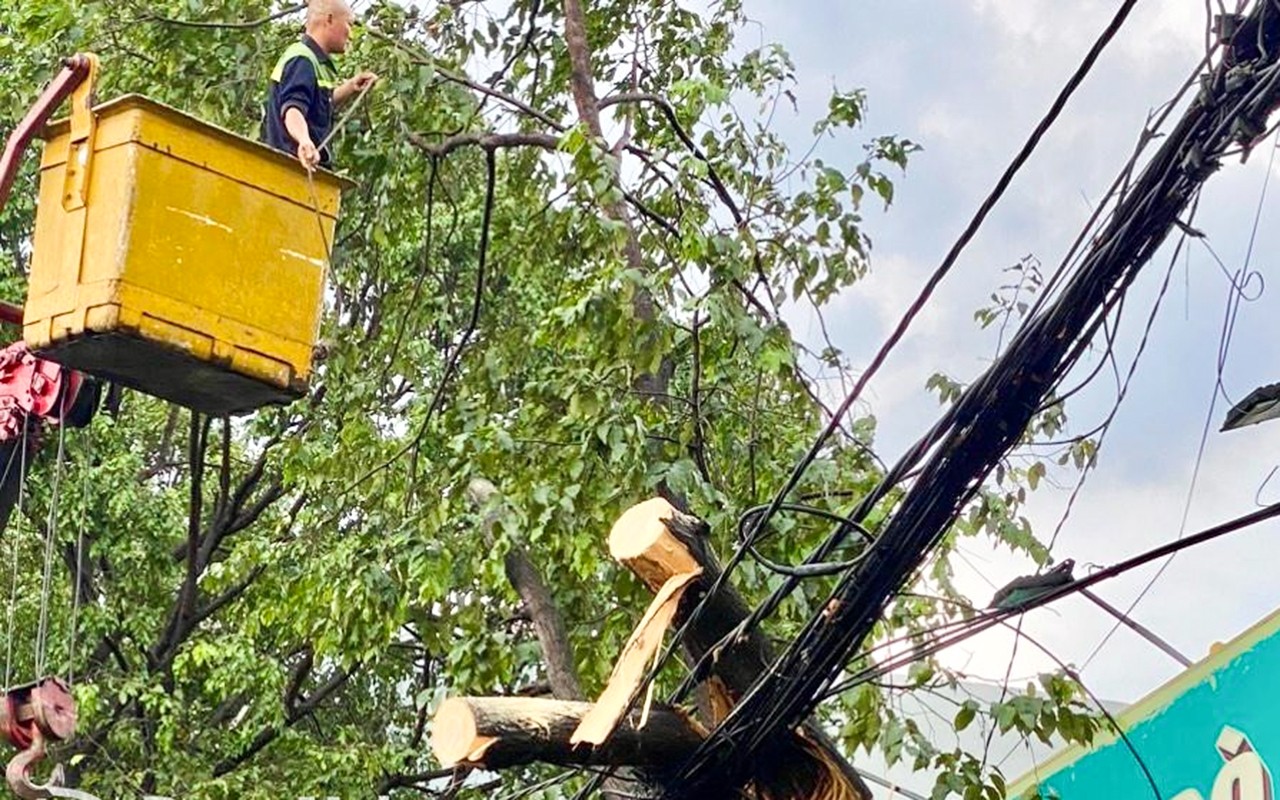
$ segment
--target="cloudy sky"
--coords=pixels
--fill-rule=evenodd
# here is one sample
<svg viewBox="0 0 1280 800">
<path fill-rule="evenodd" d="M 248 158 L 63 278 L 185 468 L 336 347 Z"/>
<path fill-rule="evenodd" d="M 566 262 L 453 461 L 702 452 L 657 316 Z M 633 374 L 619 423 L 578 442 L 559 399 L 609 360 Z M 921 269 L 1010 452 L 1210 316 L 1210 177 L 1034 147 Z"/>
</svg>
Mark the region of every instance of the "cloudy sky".
<svg viewBox="0 0 1280 800">
<path fill-rule="evenodd" d="M 866 88 L 871 102 L 867 133 L 898 133 L 922 144 L 888 214 L 869 213 L 868 229 L 874 241 L 873 276 L 842 296 L 828 312 L 828 324 L 855 366 L 864 365 L 943 256 L 1119 5 L 1097 0 L 808 0 L 747 0 L 747 10 L 758 23 L 747 38 L 784 43 L 797 61 L 800 113 L 781 123 L 800 145 L 832 86 Z M 1226 408 L 1260 385 L 1280 380 L 1272 343 L 1280 330 L 1274 292 L 1241 306 L 1223 375 L 1224 395 L 1214 399 L 1221 328 L 1232 286 L 1205 246 L 1197 244 L 1178 263 L 1129 395 L 1054 550 L 1057 557 L 1106 565 L 1178 536 L 1189 495 L 1188 534 L 1254 509 L 1261 485 L 1280 460 L 1280 422 L 1218 434 Z M 977 331 L 971 313 L 1006 279 L 1001 269 L 1032 253 L 1052 271 L 1132 150 L 1149 114 L 1174 94 L 1204 54 L 1205 5 L 1197 0 L 1146 0 L 1138 8 L 882 374 L 872 384 L 870 403 L 880 422 L 880 451 L 892 458 L 923 432 L 938 407 L 920 388 L 935 370 L 968 382 L 989 364 L 996 346 L 994 333 Z M 1272 522 L 1178 556 L 1135 611 L 1135 617 L 1195 660 L 1280 606 L 1272 574 L 1280 525 Z M 1067 600 L 1029 615 L 1025 628 L 1065 661 L 1080 667 L 1090 688 L 1107 699 L 1135 700 L 1180 670 L 1176 663 L 1124 628 L 1091 660 L 1087 660 L 1113 622 L 1085 600 Z M 1269 141 L 1244 165 L 1232 162 L 1210 180 L 1196 221 L 1229 271 L 1242 269 L 1268 173 Z M 1128 300 L 1118 347 L 1121 369 L 1127 369 L 1169 263 L 1168 255 L 1151 265 Z M 1024 561 L 974 545 L 963 584 L 984 602 L 996 586 L 1033 569 Z M 952 663 L 987 677 L 1002 678 L 1009 659 L 1011 639 L 994 633 L 950 654 Z M 1094 388 L 1068 408 L 1076 432 L 1093 428 L 1115 401 L 1115 381 L 1105 372 Z M 1250 265 L 1268 278 L 1280 244 L 1275 225 L 1277 186 L 1270 187 Z M 1098 594 L 1125 608 L 1155 573 L 1154 567 L 1102 584 Z M 1033 507 L 1033 522 L 1048 532 L 1062 515 L 1068 493 L 1042 488 Z M 1017 677 L 1052 664 L 1025 644 L 1012 671 Z M 848 164 L 858 157 L 854 140 L 824 143 L 823 157 Z M 1212 423 L 1193 494 L 1192 477 L 1206 420 Z M 1261 490 L 1262 502 L 1280 501 L 1280 477 Z"/>
</svg>

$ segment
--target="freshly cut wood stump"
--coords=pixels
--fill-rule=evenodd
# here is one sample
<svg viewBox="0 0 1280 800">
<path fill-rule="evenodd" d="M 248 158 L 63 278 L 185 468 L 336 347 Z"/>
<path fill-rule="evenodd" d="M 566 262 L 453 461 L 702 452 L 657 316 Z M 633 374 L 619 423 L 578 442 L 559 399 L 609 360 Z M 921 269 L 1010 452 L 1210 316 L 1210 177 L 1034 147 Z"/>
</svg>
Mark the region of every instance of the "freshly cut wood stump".
<svg viewBox="0 0 1280 800">
<path fill-rule="evenodd" d="M 656 497 L 631 507 L 620 516 L 611 529 L 608 542 L 612 557 L 635 573 L 652 591 L 657 592 L 672 576 L 702 571 L 704 565 L 700 564 L 686 545 L 672 534 L 665 522 L 682 515 L 665 499 Z"/>
<path fill-rule="evenodd" d="M 709 673 L 703 676 L 708 692 L 710 716 L 702 721 L 709 726 L 717 725 L 776 657 L 760 627 L 735 634 L 726 644 L 719 644 L 749 617 L 751 609 L 732 586 L 725 584 L 712 597 L 701 596 L 721 577 L 722 569 L 708 543 L 709 526 L 699 518 L 679 511 L 669 501 L 655 496 L 624 511 L 611 530 L 608 543 L 612 557 L 633 572 L 655 593 L 672 577 L 701 569 L 697 585 L 689 588 L 673 624 L 683 626 L 698 600 L 703 609 L 681 643 L 685 660 L 691 667 L 716 646 Z M 816 722 L 810 720 L 778 744 L 773 758 L 763 760 L 752 786 L 752 796 L 764 800 L 863 800 L 871 798 L 870 789 Z"/>
<path fill-rule="evenodd" d="M 443 702 L 433 718 L 431 748 L 443 766 L 468 765 L 494 770 L 537 762 L 561 765 L 603 765 L 662 770 L 683 762 L 705 737 L 705 731 L 681 711 L 667 706 L 653 707 L 642 729 L 636 712 L 625 718 L 604 746 L 570 745 L 570 737 L 593 705 L 589 703 L 526 697 L 454 697 Z"/>
</svg>

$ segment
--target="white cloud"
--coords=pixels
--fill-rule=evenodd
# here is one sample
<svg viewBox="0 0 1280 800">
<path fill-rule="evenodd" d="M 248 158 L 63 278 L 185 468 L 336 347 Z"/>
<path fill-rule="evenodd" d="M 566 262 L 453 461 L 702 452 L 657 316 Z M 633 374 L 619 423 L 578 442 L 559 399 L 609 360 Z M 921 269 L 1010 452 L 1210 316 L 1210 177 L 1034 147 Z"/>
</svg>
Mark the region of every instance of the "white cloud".
<svg viewBox="0 0 1280 800">
<path fill-rule="evenodd" d="M 1026 48 L 1038 56 L 1031 59 L 1033 63 L 1060 68 L 1066 58 L 1080 58 L 1102 32 L 1104 25 L 1118 10 L 1117 3 L 1098 0 L 1077 0 L 1069 4 L 1048 0 L 973 0 L 972 6 L 978 17 L 998 27 L 1001 44 L 1010 50 Z M 1183 58 L 1204 53 L 1205 6 L 1181 0 L 1155 0 L 1137 5 L 1127 22 L 1127 34 L 1118 38 L 1116 48 L 1132 66 L 1151 63 L 1172 55 Z"/>
</svg>

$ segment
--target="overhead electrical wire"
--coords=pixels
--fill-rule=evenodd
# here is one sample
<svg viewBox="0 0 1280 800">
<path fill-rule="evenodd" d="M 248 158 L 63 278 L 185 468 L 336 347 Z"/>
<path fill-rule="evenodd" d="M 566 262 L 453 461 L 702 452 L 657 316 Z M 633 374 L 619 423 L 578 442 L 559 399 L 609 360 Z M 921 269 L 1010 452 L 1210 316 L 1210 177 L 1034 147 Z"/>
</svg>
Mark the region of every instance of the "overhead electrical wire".
<svg viewBox="0 0 1280 800">
<path fill-rule="evenodd" d="M 850 408 L 914 319 L 928 302 L 936 288 L 949 271 L 1019 170 L 1023 166 L 1104 50 L 1124 23 L 1136 3 L 1131 0 L 1121 6 L 1107 27 L 1095 42 L 997 183 L 965 230 L 939 266 L 845 399 L 833 414 L 832 421 L 819 436 L 810 450 L 800 461 L 769 507 L 747 534 L 747 541 L 752 542 L 789 495 L 830 437 L 834 425 Z M 886 494 L 889 488 L 898 482 L 892 477 L 908 472 L 955 416 L 952 408 L 885 478 L 871 497 L 860 502 L 860 508 L 867 509 Z M 753 617 L 751 625 L 775 611 L 778 603 L 796 588 L 799 578 L 793 578 L 778 589 Z M 810 561 L 821 561 L 844 539 L 837 527 L 837 534 L 810 556 Z M 727 564 L 718 585 L 724 582 L 745 551 L 742 547 Z M 855 514 L 845 518 L 852 522 Z"/>
<path fill-rule="evenodd" d="M 1164 800 L 1156 779 L 1149 765 L 1139 752 L 1135 744 L 1114 715 L 1101 700 L 1078 676 L 1073 669 L 1049 649 L 1019 628 L 1017 635 L 1039 650 L 1054 662 L 1065 673 L 1073 676 L 1077 685 L 1089 698 L 1092 703 L 1108 722 L 1112 730 L 1123 743 L 1142 773 L 1156 800 Z M 1002 623 L 1008 628 L 1008 622 Z"/>
<path fill-rule="evenodd" d="M 1102 434 L 1095 450 L 1096 456 L 1126 394 L 1140 358 L 1145 349 L 1159 308 L 1168 288 L 1173 268 L 1180 253 L 1186 252 L 1185 242 L 1188 235 L 1195 235 L 1208 249 L 1233 284 L 1237 281 L 1217 257 L 1203 235 L 1191 227 L 1200 201 L 1197 196 L 1186 222 L 1179 225 L 1183 234 L 1171 257 L 1169 270 L 1161 287 L 1126 377 L 1119 388 L 1116 400 L 1103 422 L 1090 431 L 1073 438 L 1073 441 Z M 1205 58 L 1173 97 L 1165 104 L 1154 125 L 1148 124 L 1130 161 L 1119 173 L 1107 195 L 1107 200 L 1097 208 L 1048 285 L 1055 285 L 1068 266 L 1079 254 L 1079 248 L 1098 219 L 1107 202 L 1120 191 L 1122 183 L 1126 183 L 1143 149 L 1155 138 L 1156 133 L 1190 87 L 1198 83 L 1197 77 L 1200 70 L 1222 46 L 1218 43 L 1209 47 Z M 1088 464 L 1080 476 L 1054 529 L 1048 547 L 1053 548 L 1090 473 Z M 1098 366 L 1078 385 L 1064 393 L 1053 397 L 1052 404 L 1061 403 L 1090 384 L 1108 360 L 1100 359 Z M 1047 288 L 1037 300 L 1036 308 L 1051 292 Z M 1036 446 L 1062 443 L 1032 443 Z M 1257 229 L 1257 218 L 1255 214 L 1254 235 Z M 1113 342 L 1108 341 L 1108 353 Z M 1245 5 L 1240 2 L 1237 11 Z"/>
<path fill-rule="evenodd" d="M 1020 621 L 1017 627 L 1009 624 L 1008 615 L 997 618 L 966 604 L 948 598 L 932 597 L 948 604 L 959 606 L 967 612 L 976 612 L 984 615 L 982 629 L 951 637 L 941 643 L 914 651 L 909 657 L 878 665 L 874 672 L 867 671 L 865 679 L 849 682 L 848 688 L 867 682 L 872 682 L 918 660 L 999 625 L 1008 629 L 1015 634 L 1015 642 L 1025 640 L 1054 661 L 1062 672 L 1070 676 L 1109 723 L 1116 734 L 1122 740 L 1134 761 L 1138 765 L 1157 800 L 1163 800 L 1156 780 L 1148 765 L 1111 711 L 1081 679 L 1079 674 L 1049 649 L 1023 630 Z M 1031 605 L 1010 609 L 1021 618 Z M 984 760 L 991 743 L 990 736 L 984 749 Z M 1081 586 L 1072 591 L 1086 591 L 1087 587 Z M 1001 689 L 1007 689 L 1008 681 L 1007 677 Z"/>
<path fill-rule="evenodd" d="M 1186 527 L 1215 412 L 1217 398 L 1223 393 L 1223 375 L 1240 303 L 1249 299 L 1243 292 L 1249 281 L 1251 260 L 1274 166 L 1277 151 L 1280 147 L 1280 134 L 1278 132 L 1272 146 L 1254 218 L 1243 265 L 1235 275 L 1230 276 L 1230 286 L 1217 355 L 1214 390 L 1206 413 L 1182 515 L 1178 536 L 1182 537 Z M 1139 604 L 1150 592 L 1172 563 L 1172 554 L 1125 608 L 1124 615 L 1129 617 Z M 1081 669 L 1087 667 L 1098 655 L 1123 624 L 1117 620 L 1084 660 Z M 1215 259 L 1222 263 L 1207 242 L 1205 243 Z"/>
<path fill-rule="evenodd" d="M 832 423 L 836 426 L 890 352 L 905 333 L 914 318 L 928 301 L 934 290 L 952 266 L 1015 174 L 1034 148 L 1039 139 L 1052 123 L 1076 86 L 1070 83 L 1049 115 L 1033 135 L 1033 139 L 1010 167 L 964 233 L 940 268 L 934 274 L 917 300 L 847 398 L 845 403 L 832 416 Z M 805 461 L 793 473 L 787 487 L 780 491 L 771 504 L 748 519 L 745 514 L 742 522 L 743 540 L 732 564 L 739 563 L 744 556 L 760 557 L 755 547 L 772 517 L 783 509 L 785 497 L 795 488 L 804 472 L 816 457 L 831 434 L 830 425 Z M 853 520 L 841 519 L 835 533 L 812 558 L 812 562 L 800 567 L 772 566 L 788 577 L 789 592 L 794 590 L 795 582 L 806 578 L 848 571 L 863 561 L 863 557 L 839 564 L 827 564 L 822 562 L 853 530 L 867 538 L 871 535 Z M 1073 79 L 1075 83 L 1088 72 L 1092 61 L 1114 34 L 1135 3 L 1131 0 L 1123 5 L 1117 19 L 1091 51 L 1086 63 Z M 935 439 L 916 453 L 916 460 L 924 454 L 924 449 L 936 443 Z M 490 203 L 492 192 L 492 152 L 490 152 Z M 938 425 L 933 431 L 940 436 L 946 430 L 946 426 Z M 731 566 L 726 568 L 722 582 L 731 570 Z M 813 571 L 804 571 L 805 566 L 812 567 Z M 460 343 L 455 354 L 463 348 Z M 417 439 L 423 434 L 420 429 Z"/>
<path fill-rule="evenodd" d="M 859 653 L 853 660 L 866 659 L 876 652 L 912 642 L 923 635 L 935 637 L 928 643 L 865 668 L 827 687 L 822 699 L 828 699 L 868 681 L 875 680 L 911 664 L 925 656 L 932 655 L 973 637 L 1012 617 L 1026 613 L 1173 554 L 1243 531 L 1261 523 L 1280 517 L 1280 502 L 1260 509 L 1137 554 L 1093 573 L 1049 590 L 1027 602 L 1013 607 L 976 610 L 970 618 L 952 620 L 924 631 L 916 631 L 878 644 Z"/>
<path fill-rule="evenodd" d="M 841 423 L 842 418 L 860 397 L 865 388 L 930 299 L 937 287 L 949 272 L 1019 171 L 1030 157 L 1108 45 L 1123 26 L 1136 4 L 1136 0 L 1125 0 L 1097 39 L 1003 174 L 940 265 L 931 275 L 917 297 L 839 406 L 806 454 L 802 457 L 766 509 L 746 532 L 745 539 L 727 562 L 719 578 L 706 592 L 709 598 L 723 587 L 735 569 L 749 553 L 749 549 L 797 485 Z M 909 470 L 942 433 L 954 417 L 954 406 L 915 449 L 888 474 L 877 489 L 858 506 L 867 510 L 880 500 L 905 472 Z M 643 685 L 651 683 L 659 670 L 667 663 L 707 607 L 704 603 L 698 605 L 671 637 L 671 641 L 644 679 Z M 755 626 L 795 590 L 802 578 L 792 576 L 746 621 Z M 824 561 L 843 539 L 841 527 L 805 561 L 812 563 Z M 589 783 L 576 797 L 584 798 L 601 785 L 602 778 Z M 680 700 L 691 688 L 687 679 L 677 691 L 674 699 Z M 695 665 L 690 671 L 691 675 L 699 674 L 702 665 Z M 848 517 L 855 522 L 861 515 L 856 512 Z"/>
<path fill-rule="evenodd" d="M 1086 335 L 1099 326 L 1098 311 L 1127 290 L 1143 265 L 1153 257 L 1202 183 L 1218 166 L 1217 160 L 1235 138 L 1240 119 L 1264 117 L 1280 100 L 1280 67 L 1266 51 L 1253 55 L 1254 60 L 1242 78 L 1232 64 L 1220 63 L 1207 78 L 1204 91 L 1126 193 L 1108 225 L 1052 306 L 1024 326 L 1000 360 L 963 393 L 946 418 L 945 440 L 930 457 L 917 482 L 921 489 L 908 492 L 860 566 L 843 577 L 831 598 L 837 607 L 829 619 L 812 618 L 771 669 L 749 690 L 681 772 L 680 791 L 695 792 L 713 773 L 722 778 L 744 769 L 776 731 L 813 711 L 816 689 L 875 623 L 881 604 L 977 490 L 981 481 L 1018 437 L 1044 394 L 1069 370 Z M 886 490 L 882 482 L 850 516 L 860 520 Z M 1254 12 L 1254 23 L 1276 25 L 1262 14 L 1264 6 Z M 715 749 L 727 739 L 736 746 L 729 749 Z M 915 450 L 903 460 L 924 456 Z M 1227 67 L 1233 68 L 1233 80 L 1227 81 Z M 834 533 L 823 547 L 839 540 Z"/>
<path fill-rule="evenodd" d="M 1085 245 L 1104 217 L 1109 218 L 1113 210 L 1112 201 L 1123 199 L 1129 183 L 1143 153 L 1158 138 L 1159 133 L 1190 90 L 1199 86 L 1200 77 L 1221 49 L 1221 43 L 1215 43 L 1192 70 L 1171 98 L 1160 106 L 1160 110 L 1149 117 L 1132 154 L 1119 171 L 1104 195 L 1104 199 L 1095 208 L 1028 312 L 1028 317 L 1035 316 L 1060 288 L 1064 277 L 1070 269 L 1075 267 L 1087 252 Z"/>
<path fill-rule="evenodd" d="M 1122 5 L 1071 77 L 1014 161 L 1006 170 L 974 219 L 899 323 L 893 334 L 836 412 L 841 417 L 856 400 L 866 383 L 895 343 L 929 299 L 933 290 L 953 265 L 955 260 L 1018 170 L 1024 163 L 1067 102 L 1096 62 L 1102 51 L 1122 26 L 1135 3 L 1128 2 Z M 912 469 L 955 420 L 956 410 L 954 405 L 883 479 L 877 488 L 864 498 L 854 513 L 847 517 L 852 520 L 862 517 L 898 482 L 899 477 Z M 748 621 L 748 625 L 755 625 L 774 612 L 778 606 L 798 585 L 798 579 L 790 579 L 773 593 L 756 611 Z M 774 506 L 779 505 L 811 464 L 829 434 L 829 425 L 805 458 L 799 463 L 786 484 L 774 499 Z M 843 540 L 839 529 L 809 557 L 810 561 L 822 560 Z M 754 530 L 767 523 L 770 514 L 766 513 Z M 720 581 L 725 580 L 732 567 L 727 565 Z"/>
<path fill-rule="evenodd" d="M 1136 0 L 1125 0 L 1107 27 L 1095 42 L 1022 147 L 1002 174 L 969 223 L 936 270 L 932 273 L 916 298 L 862 373 L 853 388 L 834 412 L 831 420 L 817 438 L 806 455 L 799 461 L 767 510 L 752 528 L 749 538 L 764 527 L 797 485 L 834 432 L 843 417 L 860 397 L 866 386 L 876 374 L 945 278 L 1023 166 L 1034 152 L 1051 126 L 1056 122 L 1067 103 L 1092 69 L 1100 55 L 1123 25 L 1136 4 Z"/>
<path fill-rule="evenodd" d="M 1102 422 L 1090 431 L 1071 438 L 1069 442 L 1093 436 L 1106 430 L 1114 419 L 1136 369 L 1138 361 L 1147 344 L 1154 325 L 1156 315 L 1167 291 L 1170 277 L 1180 255 L 1187 253 L 1186 241 L 1190 227 L 1198 212 L 1200 198 L 1197 193 L 1188 214 L 1188 223 L 1182 226 L 1182 234 L 1172 252 L 1166 278 L 1157 294 L 1157 298 L 1149 315 L 1137 348 L 1134 358 L 1131 362 L 1125 379 L 1118 380 L 1116 401 Z M 1069 390 L 1059 393 L 1056 389 L 1051 397 L 1038 411 L 1046 410 L 1054 405 L 1063 403 L 1089 386 L 1104 366 L 1110 361 L 1114 361 L 1114 340 L 1109 336 L 1107 358 L 1099 359 L 1098 365 L 1083 379 Z M 1064 443 L 1060 442 L 1031 442 L 1031 446 L 1052 446 Z M 1123 304 L 1123 299 L 1117 307 L 1116 327 L 1118 327 L 1119 311 Z"/>
<path fill-rule="evenodd" d="M 392 454 L 368 469 L 336 494 L 333 499 L 341 499 L 416 449 L 421 443 L 435 415 L 442 406 L 450 382 L 460 368 L 461 356 L 478 331 L 486 286 L 489 249 L 496 190 L 496 154 L 492 148 L 486 148 L 486 186 L 477 259 L 475 284 L 468 318 L 461 333 L 446 360 L 443 371 L 422 420 L 418 423 L 411 439 Z M 342 516 L 346 509 L 339 508 L 320 527 L 330 524 Z"/>
<path fill-rule="evenodd" d="M 1117 13 L 1111 24 L 1091 49 L 1087 57 L 1058 96 L 1048 114 L 1037 127 L 1032 136 L 1006 171 L 969 226 L 903 318 L 890 338 L 836 413 L 837 418 L 845 413 L 850 405 L 857 399 L 866 383 L 883 362 L 885 356 L 926 303 L 943 276 L 950 270 L 959 254 L 972 237 L 994 204 L 1007 187 L 1013 176 L 1027 159 L 1083 78 L 1092 67 L 1098 56 L 1122 24 L 1134 4 L 1126 3 Z M 820 437 L 807 460 L 802 461 L 794 474 L 803 473 L 826 438 Z M 795 481 L 790 481 L 779 495 L 779 499 L 789 492 Z M 758 525 L 767 524 L 767 513 Z M 881 486 L 891 483 L 886 480 Z M 790 591 L 785 586 L 782 592 Z M 941 430 L 941 424 L 934 429 Z M 788 587 L 794 588 L 793 582 Z"/>
<path fill-rule="evenodd" d="M 1127 372 L 1119 388 L 1114 402 L 1103 421 L 1095 430 L 1099 436 L 1094 452 L 1094 458 L 1100 452 L 1113 423 L 1125 399 L 1139 363 L 1145 351 L 1158 314 L 1169 289 L 1174 269 L 1185 244 L 1185 235 L 1179 239 L 1170 258 L 1169 265 L 1147 319 L 1135 353 L 1131 361 Z M 1052 551 L 1088 478 L 1093 473 L 1092 464 L 1085 464 L 1050 537 L 1047 549 Z"/>
<path fill-rule="evenodd" d="M 863 540 L 863 551 L 853 558 L 838 562 L 807 563 L 799 566 L 784 565 L 768 558 L 759 552 L 758 546 L 764 536 L 758 533 L 753 541 L 748 529 L 756 516 L 767 512 L 769 505 L 761 505 L 749 509 L 740 516 L 737 527 L 738 542 L 748 553 L 753 560 L 769 571 L 782 576 L 803 579 L 836 575 L 847 571 L 859 562 L 874 539 L 874 535 L 859 523 L 853 522 L 838 514 L 814 506 L 791 503 L 784 503 L 779 506 L 780 511 L 798 513 L 815 517 L 849 528 L 858 534 Z"/>
</svg>

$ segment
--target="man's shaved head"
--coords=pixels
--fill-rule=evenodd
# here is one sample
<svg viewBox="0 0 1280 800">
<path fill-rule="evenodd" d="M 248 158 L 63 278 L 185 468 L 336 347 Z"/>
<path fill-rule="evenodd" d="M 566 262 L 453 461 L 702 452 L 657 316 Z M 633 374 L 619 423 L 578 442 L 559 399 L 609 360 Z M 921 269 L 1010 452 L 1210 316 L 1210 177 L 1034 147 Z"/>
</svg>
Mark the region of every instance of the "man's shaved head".
<svg viewBox="0 0 1280 800">
<path fill-rule="evenodd" d="M 331 14 L 342 14 L 352 16 L 352 10 L 347 0 L 308 0 L 307 7 L 307 25 L 322 21 Z"/>
<path fill-rule="evenodd" d="M 306 26 L 308 32 L 327 52 L 340 53 L 345 51 L 350 33 L 350 26 L 354 18 L 354 14 L 347 0 L 308 0 Z"/>
</svg>

